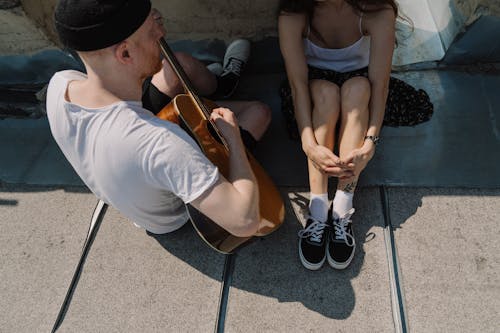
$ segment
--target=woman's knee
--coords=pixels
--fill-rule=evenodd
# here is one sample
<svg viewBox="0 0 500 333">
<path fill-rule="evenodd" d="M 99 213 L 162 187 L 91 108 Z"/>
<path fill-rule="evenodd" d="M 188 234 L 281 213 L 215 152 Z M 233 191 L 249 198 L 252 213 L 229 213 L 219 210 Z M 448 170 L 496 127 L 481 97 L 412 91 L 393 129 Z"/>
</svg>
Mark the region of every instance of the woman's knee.
<svg viewBox="0 0 500 333">
<path fill-rule="evenodd" d="M 311 95 L 314 105 L 330 105 L 328 106 L 338 105 L 340 98 L 340 91 L 339 87 L 335 84 L 331 82 L 324 80 L 311 80 L 310 87 Z"/>
<path fill-rule="evenodd" d="M 335 84 L 328 81 L 322 80 L 313 80 L 310 85 L 311 95 L 313 106 L 313 118 L 318 120 L 321 122 L 325 122 L 329 119 L 337 117 L 340 109 L 340 91 L 339 87 Z"/>
<path fill-rule="evenodd" d="M 342 104 L 342 113 L 344 116 L 349 114 L 356 115 L 360 115 L 368 110 L 368 106 L 371 94 L 371 86 L 369 81 L 367 78 L 359 76 L 360 77 L 355 77 L 348 80 L 343 84 L 340 92 Z"/>
<path fill-rule="evenodd" d="M 342 86 L 341 91 L 341 95 L 342 103 L 348 102 L 353 103 L 363 103 L 363 104 L 368 102 L 371 94 L 371 85 L 368 79 L 359 75 L 358 77 L 354 77 L 346 81 Z"/>
</svg>

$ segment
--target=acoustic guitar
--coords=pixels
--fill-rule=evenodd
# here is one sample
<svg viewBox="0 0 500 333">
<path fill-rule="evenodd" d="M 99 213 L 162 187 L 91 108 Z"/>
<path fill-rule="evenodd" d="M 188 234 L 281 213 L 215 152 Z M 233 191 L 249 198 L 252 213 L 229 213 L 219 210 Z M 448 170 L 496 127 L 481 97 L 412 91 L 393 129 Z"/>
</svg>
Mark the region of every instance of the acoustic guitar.
<svg viewBox="0 0 500 333">
<path fill-rule="evenodd" d="M 229 151 L 227 143 L 215 124 L 210 118 L 211 111 L 218 106 L 213 102 L 199 97 L 187 76 L 163 37 L 158 41 L 163 54 L 179 78 L 185 90 L 185 94 L 178 95 L 157 114 L 158 118 L 178 123 L 182 121 L 209 160 L 217 166 L 221 174 L 227 178 L 229 174 Z M 258 184 L 260 201 L 259 205 L 261 218 L 258 230 L 254 236 L 265 236 L 277 229 L 283 223 L 285 210 L 283 201 L 278 190 L 263 168 L 247 150 L 247 157 Z M 233 235 L 190 205 L 186 206 L 194 228 L 205 242 L 217 251 L 227 254 L 232 252 L 249 242 L 255 237 L 237 237 Z"/>
</svg>

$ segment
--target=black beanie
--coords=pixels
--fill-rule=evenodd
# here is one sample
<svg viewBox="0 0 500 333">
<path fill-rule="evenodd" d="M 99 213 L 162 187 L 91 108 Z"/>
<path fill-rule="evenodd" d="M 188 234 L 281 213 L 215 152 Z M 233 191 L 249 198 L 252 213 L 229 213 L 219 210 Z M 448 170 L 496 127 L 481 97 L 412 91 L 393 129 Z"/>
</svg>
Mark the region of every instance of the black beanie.
<svg viewBox="0 0 500 333">
<path fill-rule="evenodd" d="M 134 33 L 144 22 L 148 16 L 151 8 L 150 0 L 60 0 L 56 7 L 54 17 L 56 29 L 60 39 L 64 46 L 80 51 L 91 51 L 105 48 L 120 42 L 124 40 Z"/>
</svg>

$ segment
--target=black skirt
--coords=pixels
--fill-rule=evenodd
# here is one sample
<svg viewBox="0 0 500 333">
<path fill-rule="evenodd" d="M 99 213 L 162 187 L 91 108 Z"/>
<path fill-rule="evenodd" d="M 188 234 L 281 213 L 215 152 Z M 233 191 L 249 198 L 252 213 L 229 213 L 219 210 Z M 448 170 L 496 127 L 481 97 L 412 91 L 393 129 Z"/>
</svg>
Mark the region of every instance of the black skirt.
<svg viewBox="0 0 500 333">
<path fill-rule="evenodd" d="M 428 121 L 431 117 L 433 113 L 433 105 L 430 100 L 428 94 L 422 89 L 418 90 L 401 80 L 390 76 L 389 88 L 383 125 L 392 127 L 405 126 L 413 126 Z M 288 132 L 290 138 L 298 140 L 300 138 L 294 112 L 293 100 L 288 80 L 284 80 L 280 86 L 281 108 L 285 119 Z M 309 80 L 320 79 L 329 81 L 336 84 L 341 87 L 345 81 L 353 77 L 359 76 L 368 77 L 368 67 L 357 70 L 343 73 L 330 70 L 321 69 L 309 66 Z"/>
</svg>

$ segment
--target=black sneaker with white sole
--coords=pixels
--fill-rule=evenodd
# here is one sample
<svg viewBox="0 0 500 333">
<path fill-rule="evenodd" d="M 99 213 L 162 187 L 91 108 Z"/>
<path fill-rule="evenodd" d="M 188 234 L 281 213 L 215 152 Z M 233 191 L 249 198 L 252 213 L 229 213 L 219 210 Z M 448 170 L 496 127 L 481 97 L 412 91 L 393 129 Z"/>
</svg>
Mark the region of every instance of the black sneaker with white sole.
<svg viewBox="0 0 500 333">
<path fill-rule="evenodd" d="M 298 232 L 299 240 L 299 257 L 304 267 L 310 270 L 316 270 L 320 268 L 325 261 L 326 255 L 326 250 L 328 234 L 327 223 L 318 221 L 311 217 L 309 217 L 306 223 L 306 227 Z"/>
<path fill-rule="evenodd" d="M 345 269 L 351 262 L 354 256 L 355 248 L 356 246 L 352 228 L 352 222 L 351 218 L 354 213 L 354 208 L 353 208 L 341 218 L 333 214 L 331 229 L 328 240 L 327 259 L 330 266 L 336 269 Z"/>
</svg>

